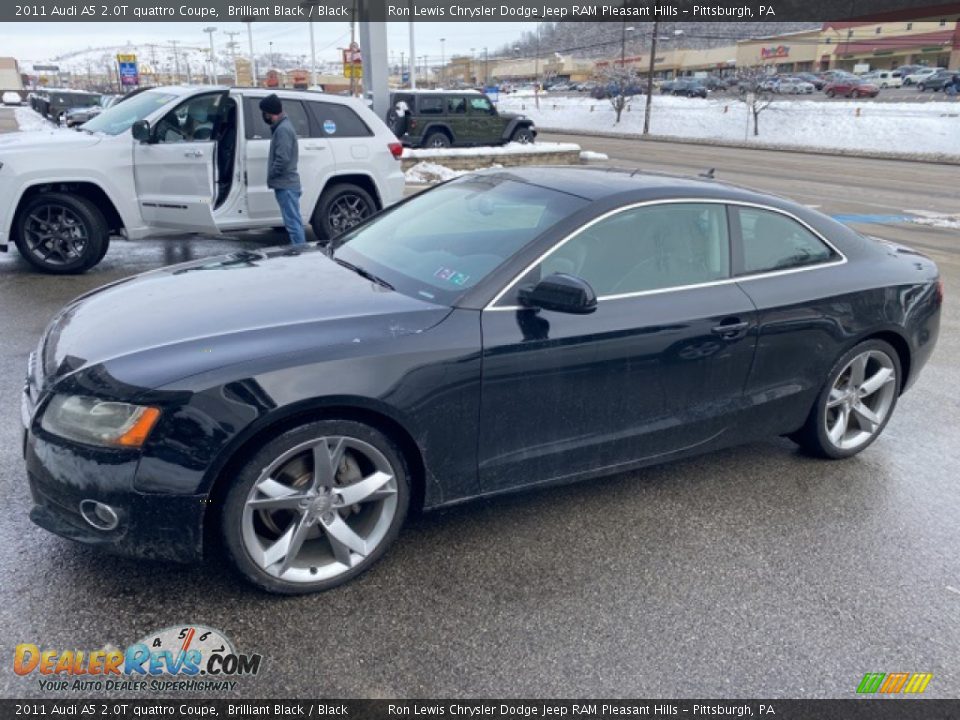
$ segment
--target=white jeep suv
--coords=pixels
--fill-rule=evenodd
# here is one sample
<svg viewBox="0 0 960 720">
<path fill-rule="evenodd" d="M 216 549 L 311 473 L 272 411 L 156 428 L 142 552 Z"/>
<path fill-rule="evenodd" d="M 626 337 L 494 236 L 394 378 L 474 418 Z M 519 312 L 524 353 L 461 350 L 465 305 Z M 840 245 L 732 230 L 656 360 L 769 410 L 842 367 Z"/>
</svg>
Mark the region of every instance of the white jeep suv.
<svg viewBox="0 0 960 720">
<path fill-rule="evenodd" d="M 111 234 L 134 239 L 174 232 L 215 233 L 282 226 L 281 214 L 273 193 L 266 185 L 270 131 L 257 106 L 270 90 L 215 87 L 159 87 L 129 96 L 74 131 L 23 132 L 0 136 L 0 251 L 13 244 L 34 267 L 53 273 L 80 273 L 96 265 L 105 256 Z M 320 240 L 328 240 L 403 197 L 404 178 L 399 160 L 402 148 L 385 124 L 361 101 L 313 92 L 276 90 L 300 138 L 299 171 L 303 188 L 301 211 Z"/>
</svg>

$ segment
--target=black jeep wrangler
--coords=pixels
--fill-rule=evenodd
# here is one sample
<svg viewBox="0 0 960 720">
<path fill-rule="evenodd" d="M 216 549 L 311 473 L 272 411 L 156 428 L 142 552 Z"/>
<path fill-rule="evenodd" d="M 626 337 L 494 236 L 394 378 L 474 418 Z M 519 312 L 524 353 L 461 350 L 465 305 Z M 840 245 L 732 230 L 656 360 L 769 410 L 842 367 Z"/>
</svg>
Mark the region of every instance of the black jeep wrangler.
<svg viewBox="0 0 960 720">
<path fill-rule="evenodd" d="M 440 148 L 455 146 L 477 146 L 500 145 L 510 142 L 533 143 L 536 136 L 533 120 L 524 116 L 511 113 L 500 113 L 485 94 L 475 91 L 408 91 L 391 92 L 391 105 L 385 121 L 403 145 L 411 147 Z"/>
</svg>

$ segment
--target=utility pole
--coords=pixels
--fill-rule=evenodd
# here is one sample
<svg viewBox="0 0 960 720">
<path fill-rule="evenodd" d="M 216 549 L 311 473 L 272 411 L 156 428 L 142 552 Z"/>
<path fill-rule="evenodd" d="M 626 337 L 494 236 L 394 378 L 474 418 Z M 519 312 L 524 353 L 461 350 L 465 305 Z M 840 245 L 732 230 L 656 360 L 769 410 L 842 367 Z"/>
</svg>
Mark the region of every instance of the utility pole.
<svg viewBox="0 0 960 720">
<path fill-rule="evenodd" d="M 539 110 L 540 78 L 539 65 L 540 43 L 540 24 L 539 20 L 536 24 L 536 39 L 535 62 L 534 92 L 535 98 L 535 107 Z"/>
<path fill-rule="evenodd" d="M 211 84 L 216 86 L 217 82 L 216 63 L 214 46 L 213 33 L 217 31 L 217 27 L 210 26 L 203 29 L 203 32 L 208 34 L 210 47 L 210 56 Z"/>
<path fill-rule="evenodd" d="M 440 72 L 441 70 L 440 81 L 440 87 L 443 88 L 446 79 L 445 77 L 446 73 L 445 62 L 445 38 L 440 38 L 441 48 L 441 65 Z"/>
<path fill-rule="evenodd" d="M 356 43 L 355 36 L 356 25 L 357 5 L 356 0 L 353 2 L 353 11 L 350 22 L 350 52 L 352 53 Z M 355 65 L 352 61 L 352 57 L 351 56 L 350 94 L 351 98 L 356 96 L 357 85 L 355 74 Z"/>
<path fill-rule="evenodd" d="M 488 48 L 484 46 L 484 89 L 489 85 L 489 77 L 488 54 Z"/>
<path fill-rule="evenodd" d="M 650 130 L 650 122 L 652 106 L 653 80 L 655 69 L 659 24 L 658 20 L 653 22 L 647 83 L 647 90 L 643 131 L 643 135 L 648 135 Z"/>
<path fill-rule="evenodd" d="M 404 51 L 400 51 L 400 84 L 402 88 L 403 83 L 404 65 L 404 60 L 405 56 Z"/>
<path fill-rule="evenodd" d="M 250 58 L 251 70 L 253 86 L 255 87 L 259 85 L 258 78 L 257 66 L 254 54 L 254 50 L 252 32 L 252 20 L 246 20 L 244 21 L 247 25 L 248 37 L 248 45 Z"/>
<path fill-rule="evenodd" d="M 309 24 L 311 63 L 311 87 L 317 86 L 317 68 L 316 51 L 314 27 L 314 23 L 310 20 Z"/>
<path fill-rule="evenodd" d="M 241 34 L 237 31 L 228 31 L 224 33 L 230 36 L 230 41 L 227 46 L 230 51 L 231 61 L 233 67 L 234 81 L 234 85 L 239 85 L 239 80 L 236 62 L 236 53 L 237 43 L 234 39 L 235 36 Z"/>
<path fill-rule="evenodd" d="M 176 84 L 180 84 L 180 70 L 178 50 L 177 45 L 179 41 L 175 40 L 172 40 L 171 43 L 173 49 L 175 68 Z"/>
<path fill-rule="evenodd" d="M 409 54 L 411 59 L 410 70 L 410 89 L 416 89 L 416 60 L 414 34 L 414 22 L 409 22 Z M 413 0 L 410 0 L 410 4 L 412 5 Z"/>
</svg>

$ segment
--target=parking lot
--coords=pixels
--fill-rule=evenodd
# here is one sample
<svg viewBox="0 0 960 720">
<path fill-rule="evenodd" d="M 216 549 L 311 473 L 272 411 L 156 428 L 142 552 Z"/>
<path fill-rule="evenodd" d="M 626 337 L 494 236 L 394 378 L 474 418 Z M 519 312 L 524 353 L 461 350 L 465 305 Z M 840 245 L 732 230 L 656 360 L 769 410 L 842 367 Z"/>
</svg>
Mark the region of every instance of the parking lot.
<svg viewBox="0 0 960 720">
<path fill-rule="evenodd" d="M 49 318 L 61 305 L 85 291 L 129 274 L 207 255 L 283 242 L 277 233 L 114 242 L 104 262 L 83 276 L 55 277 L 35 274 L 15 253 L 0 256 L 0 480 L 8 500 L 0 524 L 0 645 L 9 658 L 15 643 L 30 642 L 57 649 L 125 646 L 151 631 L 184 622 L 221 628 L 240 650 L 265 656 L 260 675 L 242 679 L 232 696 L 495 697 L 851 697 L 865 672 L 932 672 L 925 696 L 946 698 L 960 695 L 960 484 L 960 399 L 960 310 L 960 238 L 959 231 L 904 222 L 906 216 L 958 212 L 955 166 L 552 134 L 543 140 L 573 142 L 609 156 L 609 163 L 692 175 L 713 166 L 719 179 L 761 188 L 819 208 L 866 231 L 911 245 L 937 260 L 945 281 L 946 300 L 938 349 L 915 387 L 904 396 L 883 436 L 868 451 L 846 462 L 826 462 L 805 457 L 787 440 L 770 441 L 626 475 L 445 510 L 412 520 L 383 561 L 357 581 L 323 595 L 283 599 L 258 593 L 233 575 L 217 554 L 200 566 L 183 566 L 113 558 L 43 532 L 27 520 L 30 503 L 20 451 L 19 402 L 26 360 Z M 9 663 L 0 668 L 0 694 L 6 697 L 43 696 L 35 681 L 15 676 Z M 13 130 L 10 111 L 0 110 L 0 130 Z"/>
</svg>

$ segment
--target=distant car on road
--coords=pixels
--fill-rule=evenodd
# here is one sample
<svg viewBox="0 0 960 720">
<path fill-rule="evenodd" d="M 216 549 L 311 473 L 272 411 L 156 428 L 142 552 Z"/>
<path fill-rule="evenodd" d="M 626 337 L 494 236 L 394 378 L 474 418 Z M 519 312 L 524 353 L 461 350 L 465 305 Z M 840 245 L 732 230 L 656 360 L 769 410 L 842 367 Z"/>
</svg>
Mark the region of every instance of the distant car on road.
<svg viewBox="0 0 960 720">
<path fill-rule="evenodd" d="M 900 88 L 903 84 L 903 79 L 901 73 L 896 70 L 876 70 L 869 74 L 871 76 L 869 80 L 872 84 L 878 85 L 881 89 L 894 88 Z M 863 79 L 867 79 L 865 75 Z"/>
<path fill-rule="evenodd" d="M 328 248 L 278 249 L 199 259 L 114 282 L 73 302 L 55 316 L 27 364 L 27 383 L 20 398 L 25 464 L 34 524 L 71 540 L 137 557 L 192 561 L 222 549 L 241 575 L 260 589 L 287 595 L 327 590 L 356 578 L 384 555 L 410 514 L 523 489 L 586 480 L 787 434 L 811 455 L 838 460 L 864 451 L 882 434 L 902 394 L 917 381 L 937 344 L 944 290 L 935 262 L 917 251 L 868 238 L 805 205 L 709 180 L 587 168 L 552 167 L 491 170 L 466 176 L 424 191 L 351 231 Z M 636 555 L 624 530 L 601 516 L 583 519 L 573 510 L 570 534 L 583 522 L 603 525 L 612 541 L 601 553 L 609 563 Z M 813 517 L 792 519 L 813 532 L 822 514 L 834 512 L 827 494 L 810 492 L 803 501 Z M 363 593 L 401 592 L 402 578 L 387 572 L 350 596 L 363 603 Z M 842 473 L 806 466 L 818 486 L 842 486 Z M 895 434 L 869 463 L 885 462 L 907 438 Z M 586 572 L 597 563 L 597 552 L 581 553 L 572 572 Z"/>
<path fill-rule="evenodd" d="M 706 98 L 708 95 L 708 90 L 699 80 L 689 79 L 680 79 L 673 82 L 668 94 L 675 96 L 692 97 Z"/>
<path fill-rule="evenodd" d="M 821 77 L 813 73 L 805 72 L 801 72 L 795 76 L 809 83 L 814 86 L 815 90 L 819 91 L 823 89 L 827 81 Z"/>
<path fill-rule="evenodd" d="M 917 85 L 936 73 L 941 70 L 945 70 L 945 68 L 937 67 L 922 67 L 913 73 L 905 77 L 903 80 L 903 85 Z"/>
<path fill-rule="evenodd" d="M 7 91 L 2 94 L 2 98 L 0 100 L 4 106 L 17 106 L 21 105 L 23 101 L 22 97 L 19 93 L 12 91 Z"/>
<path fill-rule="evenodd" d="M 826 85 L 824 89 L 826 96 L 832 98 L 838 96 L 842 96 L 848 98 L 853 98 L 876 97 L 879 93 L 879 88 L 875 85 L 852 76 L 844 78 L 837 78 Z"/>
<path fill-rule="evenodd" d="M 470 146 L 496 146 L 512 142 L 533 143 L 537 135 L 533 120 L 521 114 L 499 112 L 488 96 L 472 90 L 458 91 L 428 90 L 420 91 L 405 90 L 391 93 L 386 123 L 403 145 L 418 148 L 440 148 Z"/>
<path fill-rule="evenodd" d="M 774 86 L 774 92 L 781 94 L 792 94 L 796 95 L 803 94 L 812 94 L 815 89 L 813 84 L 797 77 L 785 77 L 780 79 Z"/>
</svg>

